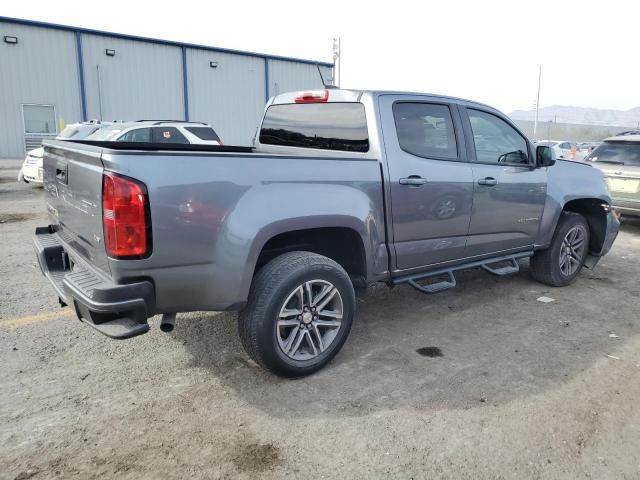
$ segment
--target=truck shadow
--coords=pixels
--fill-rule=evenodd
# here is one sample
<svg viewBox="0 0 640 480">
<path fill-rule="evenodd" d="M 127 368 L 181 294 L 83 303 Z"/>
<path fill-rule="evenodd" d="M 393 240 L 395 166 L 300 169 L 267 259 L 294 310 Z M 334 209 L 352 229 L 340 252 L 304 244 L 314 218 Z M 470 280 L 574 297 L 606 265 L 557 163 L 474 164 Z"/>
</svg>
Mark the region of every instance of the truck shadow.
<svg viewBox="0 0 640 480">
<path fill-rule="evenodd" d="M 342 351 L 327 368 L 309 377 L 296 380 L 279 379 L 253 364 L 243 350 L 238 339 L 236 315 L 231 313 L 214 314 L 182 322 L 173 335 L 189 351 L 194 366 L 206 369 L 247 403 L 274 416 L 291 417 L 354 416 L 382 410 L 411 409 L 464 409 L 487 405 L 499 405 L 518 397 L 532 395 L 566 382 L 624 344 L 625 340 L 640 331 L 640 323 L 629 299 L 639 295 L 640 268 L 623 255 L 612 255 L 593 272 L 583 272 L 576 283 L 569 288 L 555 289 L 534 282 L 529 278 L 527 261 L 522 262 L 522 272 L 509 278 L 498 278 L 479 271 L 460 273 L 458 289 L 429 297 L 406 286 L 390 289 L 383 285 L 372 287 L 364 300 L 360 301 L 352 332 Z M 555 300 L 546 304 L 536 300 L 543 295 Z"/>
</svg>

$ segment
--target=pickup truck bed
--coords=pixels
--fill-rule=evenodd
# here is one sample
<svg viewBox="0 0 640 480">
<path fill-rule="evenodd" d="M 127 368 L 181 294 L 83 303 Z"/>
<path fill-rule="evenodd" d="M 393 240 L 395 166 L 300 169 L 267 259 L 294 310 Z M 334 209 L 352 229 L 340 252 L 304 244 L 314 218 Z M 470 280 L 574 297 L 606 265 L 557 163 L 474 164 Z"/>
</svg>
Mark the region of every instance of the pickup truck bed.
<svg viewBox="0 0 640 480">
<path fill-rule="evenodd" d="M 127 338 L 147 332 L 149 316 L 197 310 L 240 310 L 239 330 L 245 349 L 256 361 L 281 375 L 304 375 L 323 367 L 338 351 L 348 336 L 355 308 L 355 293 L 373 282 L 408 283 L 427 294 L 455 287 L 455 271 L 476 266 L 498 275 L 517 272 L 520 258 L 530 257 L 533 277 L 556 287 L 569 284 L 583 265 L 593 267 L 612 245 L 618 228 L 602 173 L 593 168 L 548 158 L 546 147 L 535 147 L 500 112 L 475 102 L 417 94 L 329 90 L 277 96 L 269 104 L 254 148 L 52 141 L 45 143 L 44 179 L 50 225 L 37 229 L 34 242 L 40 264 L 63 303 L 73 305 L 80 319 L 113 338 Z M 423 280 L 444 275 L 446 279 L 425 284 Z"/>
</svg>

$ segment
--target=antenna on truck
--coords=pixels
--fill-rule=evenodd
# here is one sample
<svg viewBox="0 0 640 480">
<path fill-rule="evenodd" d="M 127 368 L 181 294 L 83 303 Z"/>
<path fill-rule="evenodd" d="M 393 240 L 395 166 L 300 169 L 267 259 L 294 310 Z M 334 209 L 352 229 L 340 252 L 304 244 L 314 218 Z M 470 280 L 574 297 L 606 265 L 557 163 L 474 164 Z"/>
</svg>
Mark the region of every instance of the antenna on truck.
<svg viewBox="0 0 640 480">
<path fill-rule="evenodd" d="M 325 81 L 321 71 L 320 66 L 321 65 L 317 64 L 316 65 L 322 84 L 325 89 L 337 89 L 338 87 L 334 85 L 328 84 Z"/>
</svg>

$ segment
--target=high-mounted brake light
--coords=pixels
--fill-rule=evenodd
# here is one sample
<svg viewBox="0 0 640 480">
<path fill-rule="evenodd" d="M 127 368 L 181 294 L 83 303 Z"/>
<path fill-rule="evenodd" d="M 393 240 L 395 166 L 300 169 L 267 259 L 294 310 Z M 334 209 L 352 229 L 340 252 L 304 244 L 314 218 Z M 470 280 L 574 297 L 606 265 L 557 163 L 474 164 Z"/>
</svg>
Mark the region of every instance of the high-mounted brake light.
<svg viewBox="0 0 640 480">
<path fill-rule="evenodd" d="M 146 186 L 132 179 L 109 172 L 105 172 L 103 176 L 103 183 L 102 200 L 104 233 L 106 250 L 108 255 L 115 258 L 140 258 L 150 255 L 151 236 L 148 200 Z"/>
<path fill-rule="evenodd" d="M 295 99 L 295 103 L 318 103 L 327 102 L 329 98 L 329 90 L 325 90 L 309 91 L 303 92 L 299 92 Z"/>
</svg>

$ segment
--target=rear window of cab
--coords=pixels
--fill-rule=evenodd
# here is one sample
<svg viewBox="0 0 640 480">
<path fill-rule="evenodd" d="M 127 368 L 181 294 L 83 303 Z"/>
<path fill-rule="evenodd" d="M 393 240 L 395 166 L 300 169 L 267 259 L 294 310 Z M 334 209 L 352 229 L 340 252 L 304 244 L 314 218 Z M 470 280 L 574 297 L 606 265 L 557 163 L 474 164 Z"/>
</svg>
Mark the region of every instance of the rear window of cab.
<svg viewBox="0 0 640 480">
<path fill-rule="evenodd" d="M 360 103 L 346 103 L 332 102 L 327 103 L 291 104 L 272 105 L 267 109 L 259 135 L 259 141 L 263 144 L 318 149 L 357 152 L 366 152 L 370 149 L 364 105 Z"/>
</svg>

